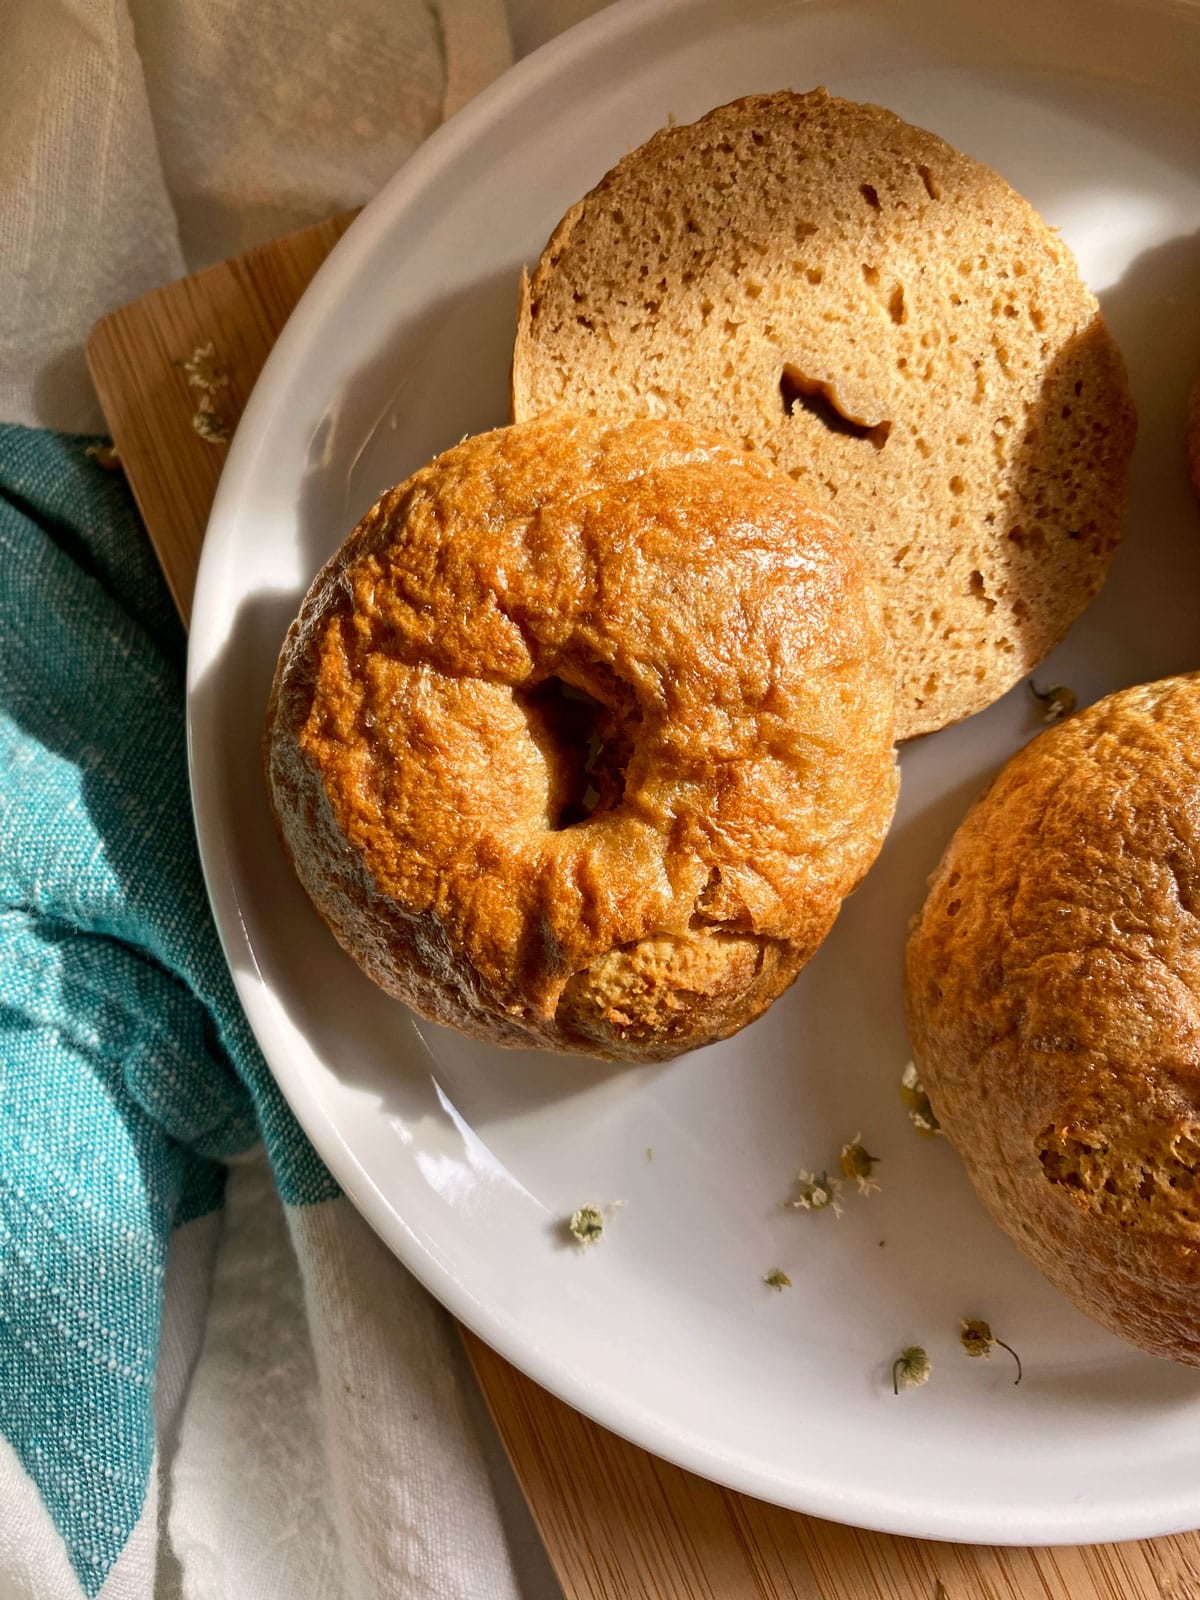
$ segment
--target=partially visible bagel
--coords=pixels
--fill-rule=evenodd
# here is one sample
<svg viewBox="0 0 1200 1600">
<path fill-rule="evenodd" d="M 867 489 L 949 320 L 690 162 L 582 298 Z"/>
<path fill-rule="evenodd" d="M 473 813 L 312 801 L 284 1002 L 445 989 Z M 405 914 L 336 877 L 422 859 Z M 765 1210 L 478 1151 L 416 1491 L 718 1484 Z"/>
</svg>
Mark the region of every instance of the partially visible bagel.
<svg viewBox="0 0 1200 1600">
<path fill-rule="evenodd" d="M 907 958 L 908 1014 L 915 1064 L 943 1128 L 959 1152 L 985 1205 L 1041 1270 L 1085 1312 L 1149 1352 L 1200 1366 L 1200 675 L 1189 675 L 1115 693 L 1036 739 L 1012 759 L 957 829 L 910 935 Z"/>
<path fill-rule="evenodd" d="M 559 415 L 466 440 L 383 496 L 317 577 L 283 646 L 268 713 L 266 763 L 270 796 L 285 846 L 304 888 L 341 943 L 374 980 L 423 1015 L 504 1046 L 534 1045 L 628 1060 L 658 1060 L 731 1033 L 758 1015 L 794 978 L 879 850 L 896 798 L 891 670 L 877 602 L 853 548 L 770 461 L 681 424 L 646 421 L 616 425 Z"/>
<path fill-rule="evenodd" d="M 897 736 L 926 733 L 985 706 L 1031 671 L 1101 587 L 1120 531 L 1135 422 L 1122 360 L 1065 244 L 995 172 L 886 110 L 817 92 L 754 96 L 717 109 L 692 125 L 667 127 L 622 160 L 559 224 L 522 292 L 512 372 L 513 415 L 519 420 L 560 404 L 596 414 L 682 417 L 769 453 L 858 544 L 883 595 L 898 668 Z"/>
</svg>

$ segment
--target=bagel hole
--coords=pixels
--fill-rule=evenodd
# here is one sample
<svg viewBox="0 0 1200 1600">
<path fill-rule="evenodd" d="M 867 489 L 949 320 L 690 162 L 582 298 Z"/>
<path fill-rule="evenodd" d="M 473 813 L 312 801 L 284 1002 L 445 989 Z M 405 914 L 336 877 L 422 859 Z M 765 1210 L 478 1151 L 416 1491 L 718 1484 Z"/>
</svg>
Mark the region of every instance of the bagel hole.
<svg viewBox="0 0 1200 1600">
<path fill-rule="evenodd" d="M 586 691 L 554 675 L 530 689 L 515 691 L 515 697 L 526 717 L 531 736 L 546 761 L 549 779 L 546 825 L 550 831 L 562 831 L 617 803 L 624 793 L 625 760 L 618 742 L 610 736 L 612 713 L 608 707 Z"/>
<path fill-rule="evenodd" d="M 830 432 L 867 441 L 878 451 L 884 448 L 892 428 L 892 423 L 886 419 L 872 424 L 848 417 L 838 405 L 832 384 L 822 379 L 809 378 L 794 364 L 786 363 L 781 370 L 779 386 L 785 414 L 792 417 L 798 408 L 813 416 Z"/>
</svg>

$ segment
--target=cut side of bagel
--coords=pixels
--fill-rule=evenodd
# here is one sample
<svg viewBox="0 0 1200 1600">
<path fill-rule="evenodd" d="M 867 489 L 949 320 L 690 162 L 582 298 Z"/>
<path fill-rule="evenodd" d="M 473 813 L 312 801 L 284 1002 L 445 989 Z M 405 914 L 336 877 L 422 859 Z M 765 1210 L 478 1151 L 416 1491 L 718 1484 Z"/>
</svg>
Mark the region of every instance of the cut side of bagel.
<svg viewBox="0 0 1200 1600">
<path fill-rule="evenodd" d="M 522 290 L 512 376 L 513 417 L 520 420 L 561 405 L 592 414 L 670 416 L 714 429 L 773 458 L 856 540 L 881 591 L 898 670 L 898 737 L 929 732 L 986 706 L 1037 665 L 1100 588 L 1120 533 L 1135 420 L 1122 360 L 1064 242 L 997 173 L 888 111 L 815 92 L 749 97 L 658 134 L 624 159 L 563 218 Z"/>
</svg>

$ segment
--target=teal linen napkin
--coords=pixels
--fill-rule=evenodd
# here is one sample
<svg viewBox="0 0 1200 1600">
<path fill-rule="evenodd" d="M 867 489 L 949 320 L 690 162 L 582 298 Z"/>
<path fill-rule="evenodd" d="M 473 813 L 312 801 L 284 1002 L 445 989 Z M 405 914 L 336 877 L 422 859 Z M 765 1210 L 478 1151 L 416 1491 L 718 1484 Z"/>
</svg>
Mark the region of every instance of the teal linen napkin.
<svg viewBox="0 0 1200 1600">
<path fill-rule="evenodd" d="M 88 439 L 0 425 L 0 1430 L 18 1454 L 62 1534 L 84 1591 L 95 1595 L 136 1522 L 145 1498 L 154 1450 L 153 1398 L 167 1240 L 172 1227 L 221 1205 L 224 1161 L 263 1136 L 282 1196 L 293 1206 L 330 1198 L 338 1191 L 282 1102 L 241 1013 L 211 922 L 196 855 L 186 773 L 182 633 L 122 477 L 104 472 L 85 454 Z"/>
</svg>

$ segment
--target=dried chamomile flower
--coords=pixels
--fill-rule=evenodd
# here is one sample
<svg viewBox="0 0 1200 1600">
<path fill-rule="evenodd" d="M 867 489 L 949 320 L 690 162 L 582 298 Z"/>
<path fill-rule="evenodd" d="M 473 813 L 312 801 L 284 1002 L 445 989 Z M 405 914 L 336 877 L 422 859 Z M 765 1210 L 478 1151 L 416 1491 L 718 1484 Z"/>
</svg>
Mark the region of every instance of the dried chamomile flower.
<svg viewBox="0 0 1200 1600">
<path fill-rule="evenodd" d="M 1052 686 L 1044 691 L 1039 690 L 1031 678 L 1029 682 L 1030 690 L 1035 699 L 1039 701 L 1043 708 L 1042 720 L 1047 725 L 1051 725 L 1070 715 L 1077 707 L 1077 697 L 1074 691 L 1063 685 Z"/>
<path fill-rule="evenodd" d="M 910 1120 L 919 1133 L 927 1137 L 939 1136 L 942 1132 L 939 1121 L 933 1111 L 927 1094 L 919 1078 L 914 1064 L 911 1060 L 905 1065 L 900 1082 L 900 1095 L 907 1109 Z"/>
<path fill-rule="evenodd" d="M 85 447 L 85 455 L 104 471 L 111 472 L 121 470 L 122 463 L 115 445 L 110 441 L 99 441 Z"/>
<path fill-rule="evenodd" d="M 206 346 L 196 348 L 190 357 L 180 359 L 176 364 L 182 368 L 190 387 L 206 392 L 229 387 L 229 377 L 227 371 L 217 360 L 214 344 L 210 341 Z"/>
<path fill-rule="evenodd" d="M 230 380 L 226 369 L 218 363 L 214 346 L 211 341 L 207 346 L 196 348 L 190 357 L 180 359 L 176 364 L 182 368 L 189 386 L 201 393 L 192 421 L 193 429 L 201 438 L 211 443 L 224 443 L 230 438 L 231 426 L 224 396 L 219 398 L 221 391 L 228 389 Z"/>
<path fill-rule="evenodd" d="M 230 428 L 228 420 L 223 413 L 213 402 L 209 395 L 205 395 L 201 400 L 192 418 L 193 430 L 208 443 L 225 443 L 230 437 Z"/>
<path fill-rule="evenodd" d="M 567 1231 L 581 1248 L 587 1248 L 599 1241 L 604 1232 L 604 1216 L 600 1209 L 593 1205 L 584 1205 L 573 1212 L 567 1223 Z"/>
<path fill-rule="evenodd" d="M 1022 1376 L 1022 1365 L 1019 1357 L 1012 1347 L 995 1337 L 988 1323 L 982 1319 L 968 1319 L 963 1321 L 960 1336 L 960 1341 L 968 1356 L 990 1358 L 993 1345 L 999 1346 L 1010 1354 L 1016 1363 L 1017 1375 L 1014 1381 L 1014 1386 L 1020 1383 Z"/>
<path fill-rule="evenodd" d="M 842 1210 L 839 1198 L 840 1184 L 839 1179 L 831 1179 L 825 1170 L 818 1174 L 803 1170 L 797 1176 L 796 1196 L 790 1203 L 792 1208 L 809 1211 L 832 1210 L 835 1216 L 841 1216 Z"/>
<path fill-rule="evenodd" d="M 860 1194 L 865 1196 L 880 1189 L 878 1181 L 873 1178 L 873 1171 L 880 1158 L 870 1154 L 861 1143 L 861 1134 L 856 1134 L 853 1141 L 848 1142 L 842 1146 L 839 1163 L 842 1175 L 848 1181 L 856 1182 Z"/>
<path fill-rule="evenodd" d="M 777 1267 L 764 1274 L 763 1283 L 768 1287 L 777 1291 L 792 1287 L 792 1279 L 781 1269 Z"/>
<path fill-rule="evenodd" d="M 893 1392 L 899 1394 L 899 1390 L 923 1386 L 929 1379 L 931 1372 L 931 1363 L 926 1351 L 921 1346 L 911 1346 L 903 1349 L 892 1364 Z"/>
</svg>

